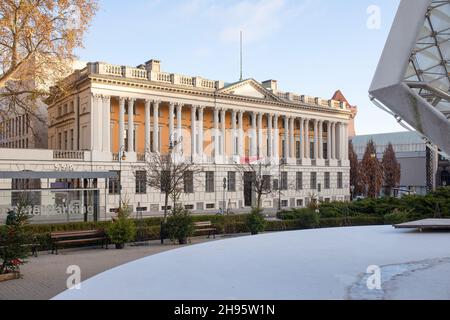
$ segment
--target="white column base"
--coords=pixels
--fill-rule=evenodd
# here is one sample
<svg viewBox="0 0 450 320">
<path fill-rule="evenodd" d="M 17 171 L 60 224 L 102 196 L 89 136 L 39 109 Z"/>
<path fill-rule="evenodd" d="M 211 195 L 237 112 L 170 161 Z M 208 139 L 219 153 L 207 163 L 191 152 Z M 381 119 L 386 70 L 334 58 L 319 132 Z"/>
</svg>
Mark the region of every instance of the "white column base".
<svg viewBox="0 0 450 320">
<path fill-rule="evenodd" d="M 325 161 L 327 160 L 323 159 L 317 159 L 316 161 L 316 165 L 319 166 L 325 166 Z"/>
</svg>

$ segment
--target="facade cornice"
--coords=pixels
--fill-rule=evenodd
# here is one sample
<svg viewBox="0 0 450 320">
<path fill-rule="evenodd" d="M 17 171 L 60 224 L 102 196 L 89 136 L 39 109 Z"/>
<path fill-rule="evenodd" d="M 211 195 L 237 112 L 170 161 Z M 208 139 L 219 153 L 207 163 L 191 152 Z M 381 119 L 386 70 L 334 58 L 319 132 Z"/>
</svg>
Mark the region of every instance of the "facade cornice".
<svg viewBox="0 0 450 320">
<path fill-rule="evenodd" d="M 130 88 L 147 89 L 164 92 L 168 92 L 178 94 L 185 94 L 198 97 L 208 98 L 213 100 L 222 99 L 228 101 L 233 101 L 244 102 L 269 106 L 278 107 L 294 111 L 302 110 L 305 111 L 311 111 L 323 113 L 328 113 L 340 115 L 351 116 L 351 111 L 335 109 L 303 103 L 292 103 L 285 101 L 276 102 L 276 101 L 256 98 L 231 94 L 218 93 L 216 90 L 201 90 L 193 88 L 187 88 L 182 86 L 138 79 L 118 78 L 113 76 L 93 74 L 91 74 L 81 79 L 80 79 L 77 85 L 81 85 L 84 81 L 91 81 L 91 83 L 98 83 L 123 86 Z"/>
</svg>

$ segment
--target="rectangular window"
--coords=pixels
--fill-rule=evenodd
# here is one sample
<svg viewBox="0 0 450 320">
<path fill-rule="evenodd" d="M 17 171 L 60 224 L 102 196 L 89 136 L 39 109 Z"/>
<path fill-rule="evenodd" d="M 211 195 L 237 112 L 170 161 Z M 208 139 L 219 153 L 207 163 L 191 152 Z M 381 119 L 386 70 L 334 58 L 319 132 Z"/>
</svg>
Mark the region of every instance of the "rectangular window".
<svg viewBox="0 0 450 320">
<path fill-rule="evenodd" d="M 317 173 L 315 172 L 311 172 L 310 181 L 310 189 L 315 190 L 317 189 Z"/>
<path fill-rule="evenodd" d="M 146 194 L 146 171 L 136 171 L 135 176 L 135 193 L 138 194 Z"/>
<path fill-rule="evenodd" d="M 273 182 L 273 190 L 277 191 L 279 188 L 279 181 L 278 179 L 274 179 Z"/>
<path fill-rule="evenodd" d="M 170 180 L 171 176 L 169 171 L 162 171 L 161 174 L 161 178 L 160 176 L 161 182 L 160 180 L 161 193 L 164 193 L 165 191 L 166 186 L 170 186 Z"/>
<path fill-rule="evenodd" d="M 296 205 L 297 203 L 297 207 L 303 207 L 303 200 L 301 199 L 297 199 L 296 203 L 297 201 Z"/>
<path fill-rule="evenodd" d="M 58 133 L 58 150 L 62 150 L 62 133 Z"/>
<path fill-rule="evenodd" d="M 76 149 L 74 147 L 74 131 L 72 128 L 70 131 L 70 149 L 72 150 Z"/>
<path fill-rule="evenodd" d="M 337 187 L 338 189 L 342 189 L 343 187 L 343 174 L 342 172 L 338 172 L 337 179 Z"/>
<path fill-rule="evenodd" d="M 119 171 L 110 171 L 112 172 L 116 172 L 117 174 L 117 178 L 110 178 L 108 181 L 108 190 L 110 195 L 115 195 L 119 194 L 120 190 L 119 181 Z"/>
<path fill-rule="evenodd" d="M 301 172 L 297 172 L 296 175 L 296 190 L 303 190 L 303 173 Z"/>
<path fill-rule="evenodd" d="M 288 172 L 282 172 L 281 175 L 281 190 L 288 190 Z"/>
<path fill-rule="evenodd" d="M 194 193 L 194 181 L 193 172 L 191 171 L 185 171 L 183 175 L 184 189 L 184 193 L 190 194 L 188 193 Z"/>
<path fill-rule="evenodd" d="M 301 158 L 301 145 L 300 141 L 296 141 L 296 158 L 299 159 Z"/>
<path fill-rule="evenodd" d="M 210 171 L 206 172 L 206 181 L 205 186 L 206 184 L 206 190 L 204 190 L 208 193 L 212 193 L 215 192 L 214 183 L 214 171 Z"/>
<path fill-rule="evenodd" d="M 281 203 L 281 207 L 285 208 L 288 207 L 289 203 L 289 201 L 287 200 L 282 200 Z"/>
<path fill-rule="evenodd" d="M 325 172 L 324 179 L 324 189 L 330 189 L 330 172 Z"/>
<path fill-rule="evenodd" d="M 271 187 L 271 176 L 269 175 L 264 175 L 263 178 L 262 185 L 264 192 L 270 191 Z"/>
<path fill-rule="evenodd" d="M 64 131 L 64 150 L 67 150 L 68 148 L 68 132 L 66 131 Z"/>
<path fill-rule="evenodd" d="M 236 192 L 236 172 L 228 172 L 228 192 Z"/>
</svg>

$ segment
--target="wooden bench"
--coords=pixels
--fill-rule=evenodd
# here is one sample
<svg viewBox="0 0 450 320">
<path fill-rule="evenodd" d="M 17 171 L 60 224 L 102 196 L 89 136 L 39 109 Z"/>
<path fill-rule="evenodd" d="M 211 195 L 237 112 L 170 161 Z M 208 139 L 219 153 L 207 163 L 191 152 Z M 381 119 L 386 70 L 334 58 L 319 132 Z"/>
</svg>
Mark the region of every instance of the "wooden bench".
<svg viewBox="0 0 450 320">
<path fill-rule="evenodd" d="M 208 233 L 208 238 L 210 238 L 212 234 L 214 239 L 215 239 L 217 230 L 215 227 L 214 228 L 211 221 L 205 221 L 203 222 L 198 222 L 194 223 L 194 229 L 195 227 L 194 233 Z"/>
<path fill-rule="evenodd" d="M 92 243 L 102 243 L 102 248 L 106 247 L 108 249 L 109 240 L 104 230 L 88 230 L 86 231 L 59 232 L 54 232 L 50 234 L 51 242 L 51 253 L 58 254 L 58 248 L 67 245 L 85 244 Z"/>
</svg>

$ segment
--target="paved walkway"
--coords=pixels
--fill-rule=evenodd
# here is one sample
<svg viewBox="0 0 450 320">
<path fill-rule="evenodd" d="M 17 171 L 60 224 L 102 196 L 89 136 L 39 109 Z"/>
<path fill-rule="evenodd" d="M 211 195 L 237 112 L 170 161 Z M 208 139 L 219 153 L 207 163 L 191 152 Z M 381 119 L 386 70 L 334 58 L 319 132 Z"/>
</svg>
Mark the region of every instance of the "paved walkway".
<svg viewBox="0 0 450 320">
<path fill-rule="evenodd" d="M 82 282 L 98 274 L 115 267 L 144 257 L 171 250 L 181 246 L 175 245 L 168 241 L 162 246 L 158 240 L 141 244 L 128 246 L 123 250 L 115 250 L 112 245 L 108 251 L 97 247 L 93 247 L 82 249 L 60 250 L 58 255 L 52 255 L 46 252 L 40 252 L 37 258 L 30 258 L 28 263 L 22 267 L 23 279 L 4 282 L 0 282 L 0 300 L 47 300 L 57 295 L 67 289 L 66 282 L 69 276 L 66 272 L 69 265 L 78 265 L 81 269 Z M 214 241 L 203 238 L 193 238 L 191 245 L 201 243 Z M 217 240 L 224 239 L 224 236 L 218 236 Z"/>
</svg>

